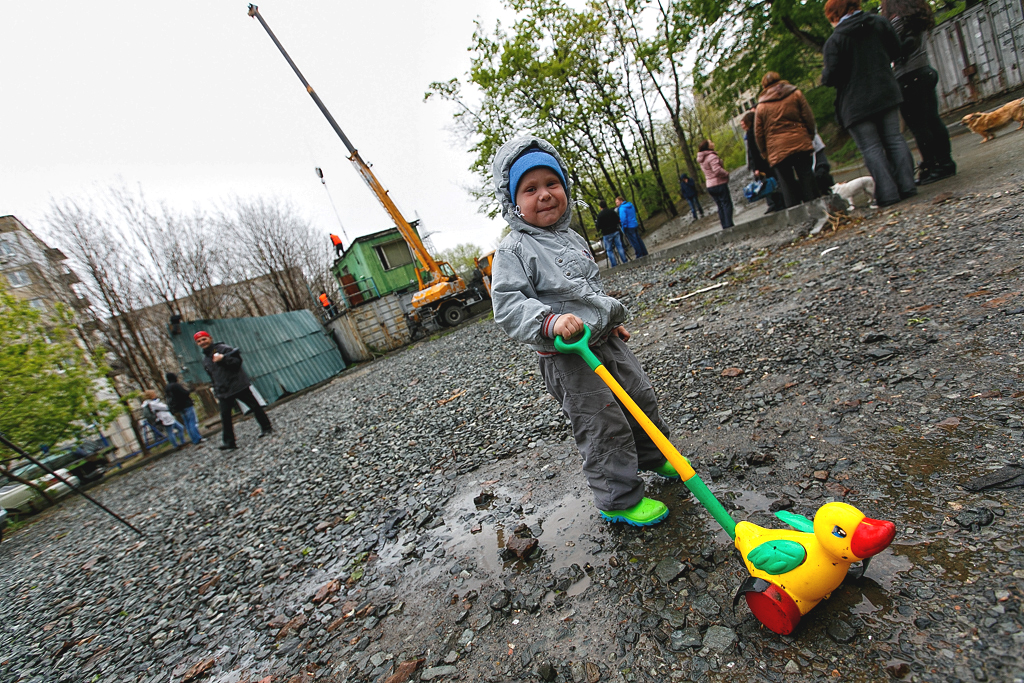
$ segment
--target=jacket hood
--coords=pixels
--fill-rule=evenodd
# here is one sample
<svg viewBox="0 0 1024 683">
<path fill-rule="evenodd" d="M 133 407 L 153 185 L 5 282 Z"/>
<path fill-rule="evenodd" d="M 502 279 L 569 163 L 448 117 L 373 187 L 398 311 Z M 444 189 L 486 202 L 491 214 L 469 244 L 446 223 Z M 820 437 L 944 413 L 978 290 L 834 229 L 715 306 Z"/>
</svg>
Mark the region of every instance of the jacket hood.
<svg viewBox="0 0 1024 683">
<path fill-rule="evenodd" d="M 492 164 L 492 172 L 495 194 L 501 205 L 503 217 L 514 231 L 533 233 L 568 229 L 571 221 L 573 204 L 569 174 L 564 161 L 554 147 L 544 139 L 533 136 L 524 136 L 506 142 L 497 152 Z M 554 225 L 543 228 L 529 224 L 517 213 L 514 199 L 510 195 L 510 170 L 516 159 L 529 148 L 537 148 L 552 155 L 561 167 L 566 184 L 567 207 L 564 213 Z"/>
<path fill-rule="evenodd" d="M 773 84 L 764 90 L 761 94 L 758 101 L 761 102 L 776 101 L 784 99 L 797 90 L 797 88 L 785 80 L 781 80 Z"/>
<path fill-rule="evenodd" d="M 873 21 L 874 14 L 863 11 L 844 20 L 834 28 L 835 33 L 851 36 L 865 28 L 865 25 Z"/>
<path fill-rule="evenodd" d="M 717 153 L 713 150 L 707 150 L 698 152 L 697 159 L 698 164 L 703 163 L 703 160 L 709 156 Z"/>
</svg>

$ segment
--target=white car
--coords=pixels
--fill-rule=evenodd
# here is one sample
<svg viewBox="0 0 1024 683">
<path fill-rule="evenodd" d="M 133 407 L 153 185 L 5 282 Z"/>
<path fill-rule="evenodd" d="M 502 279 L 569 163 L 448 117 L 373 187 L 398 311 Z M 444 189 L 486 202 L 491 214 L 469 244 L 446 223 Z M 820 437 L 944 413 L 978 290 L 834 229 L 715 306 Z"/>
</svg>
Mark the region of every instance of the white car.
<svg viewBox="0 0 1024 683">
<path fill-rule="evenodd" d="M 13 483 L 0 488 L 0 508 L 22 514 L 36 511 L 45 507 L 45 500 L 36 490 L 24 484 Z M 51 498 L 60 498 L 71 492 L 71 488 L 51 474 L 46 474 L 32 482 L 44 488 Z M 75 487 L 79 486 L 79 479 L 73 475 L 66 469 L 59 469 L 55 472 Z"/>
</svg>

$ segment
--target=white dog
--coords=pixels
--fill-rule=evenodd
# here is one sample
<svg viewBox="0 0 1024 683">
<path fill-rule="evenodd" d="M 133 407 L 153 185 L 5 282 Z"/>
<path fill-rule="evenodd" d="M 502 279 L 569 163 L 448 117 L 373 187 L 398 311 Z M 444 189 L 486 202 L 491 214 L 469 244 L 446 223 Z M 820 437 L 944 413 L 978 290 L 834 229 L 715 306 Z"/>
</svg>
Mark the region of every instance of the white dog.
<svg viewBox="0 0 1024 683">
<path fill-rule="evenodd" d="M 833 193 L 837 194 L 849 203 L 851 208 L 855 208 L 854 197 L 862 193 L 868 195 L 870 208 L 878 208 L 875 199 L 875 183 L 872 177 L 869 175 L 856 178 L 846 183 L 838 183 L 831 188 Z"/>
</svg>

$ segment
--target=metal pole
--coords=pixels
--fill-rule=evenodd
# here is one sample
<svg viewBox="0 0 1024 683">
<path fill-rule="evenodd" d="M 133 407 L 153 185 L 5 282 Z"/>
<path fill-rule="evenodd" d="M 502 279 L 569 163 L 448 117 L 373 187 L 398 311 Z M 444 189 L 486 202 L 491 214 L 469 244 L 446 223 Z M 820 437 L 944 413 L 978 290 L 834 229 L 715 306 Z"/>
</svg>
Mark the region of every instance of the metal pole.
<svg viewBox="0 0 1024 683">
<path fill-rule="evenodd" d="M 22 457 L 27 459 L 33 464 L 47 472 L 66 485 L 73 491 L 86 499 L 103 510 L 139 535 L 145 534 L 117 514 L 112 511 L 104 505 L 76 487 L 64 478 L 11 442 L 0 432 L 0 443 L 9 448 Z"/>
<path fill-rule="evenodd" d="M 248 15 L 257 18 L 304 86 L 309 94 L 351 154 L 355 154 L 356 150 L 321 100 L 307 81 L 263 18 L 260 14 L 256 5 L 250 4 L 248 8 Z"/>
</svg>

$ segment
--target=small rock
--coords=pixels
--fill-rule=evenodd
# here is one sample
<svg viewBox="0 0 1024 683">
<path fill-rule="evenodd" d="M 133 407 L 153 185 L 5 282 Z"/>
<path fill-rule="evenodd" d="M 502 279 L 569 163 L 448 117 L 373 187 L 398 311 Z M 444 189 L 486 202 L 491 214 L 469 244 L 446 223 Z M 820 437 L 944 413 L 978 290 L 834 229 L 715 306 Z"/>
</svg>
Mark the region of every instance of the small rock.
<svg viewBox="0 0 1024 683">
<path fill-rule="evenodd" d="M 782 497 L 772 502 L 769 506 L 769 511 L 773 513 L 782 510 L 790 510 L 794 506 L 794 502 L 790 499 L 786 497 Z"/>
<path fill-rule="evenodd" d="M 826 629 L 829 637 L 836 642 L 840 644 L 846 644 L 852 642 L 856 636 L 856 630 L 849 624 L 846 621 L 836 618 L 829 620 Z"/>
<path fill-rule="evenodd" d="M 789 659 L 784 667 L 784 673 L 789 674 L 796 674 L 800 673 L 800 668 L 796 661 L 792 659 Z"/>
<path fill-rule="evenodd" d="M 722 371 L 721 376 L 730 378 L 737 377 L 745 373 L 742 368 L 734 367 L 730 367 Z"/>
<path fill-rule="evenodd" d="M 421 680 L 428 681 L 445 676 L 451 675 L 457 673 L 457 668 L 452 665 L 443 665 L 425 669 L 421 675 Z"/>
<path fill-rule="evenodd" d="M 994 515 L 990 509 L 983 507 L 966 510 L 960 513 L 953 518 L 954 522 L 964 529 L 972 529 L 976 531 L 982 527 L 992 524 L 994 520 Z"/>
<path fill-rule="evenodd" d="M 689 627 L 682 630 L 673 631 L 670 637 L 670 643 L 669 648 L 673 651 L 681 651 L 686 648 L 697 648 L 701 647 L 703 642 L 699 630 L 695 627 Z"/>
<path fill-rule="evenodd" d="M 813 478 L 819 481 L 826 481 L 829 475 L 828 471 L 824 470 L 818 470 L 813 473 Z"/>
<path fill-rule="evenodd" d="M 734 630 L 723 626 L 715 625 L 708 628 L 704 636 L 703 642 L 703 646 L 714 652 L 726 652 L 738 638 Z"/>
<path fill-rule="evenodd" d="M 663 585 L 667 585 L 684 571 L 686 567 L 683 563 L 673 557 L 669 556 L 662 559 L 655 568 L 654 572 Z"/>
<path fill-rule="evenodd" d="M 506 549 L 514 553 L 520 559 L 528 559 L 538 546 L 538 540 L 534 538 L 523 538 L 516 536 L 511 536 L 506 543 Z"/>
<path fill-rule="evenodd" d="M 491 598 L 488 604 L 491 609 L 496 611 L 500 611 L 504 609 L 509 605 L 511 598 L 511 593 L 506 590 L 501 590 Z"/>
</svg>

